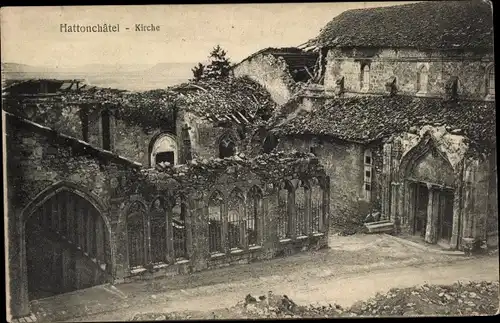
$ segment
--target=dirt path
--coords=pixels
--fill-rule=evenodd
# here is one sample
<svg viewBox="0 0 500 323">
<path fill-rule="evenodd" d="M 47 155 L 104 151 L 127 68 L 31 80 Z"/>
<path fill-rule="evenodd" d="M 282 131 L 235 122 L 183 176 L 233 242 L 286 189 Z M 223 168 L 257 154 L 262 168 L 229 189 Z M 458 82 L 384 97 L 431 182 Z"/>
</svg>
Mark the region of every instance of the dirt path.
<svg viewBox="0 0 500 323">
<path fill-rule="evenodd" d="M 136 313 L 180 311 L 202 311 L 207 312 L 232 306 L 244 298 L 246 294 L 261 295 L 270 290 L 280 294 L 286 294 L 300 304 L 306 304 L 317 303 L 321 304 L 336 303 L 342 306 L 349 306 L 360 300 L 368 299 L 378 292 L 387 292 L 390 288 L 397 287 L 401 288 L 424 284 L 451 284 L 458 281 L 499 280 L 498 257 L 482 257 L 473 259 L 456 259 L 437 264 L 410 265 L 405 267 L 385 269 L 377 269 L 367 272 L 344 273 L 339 276 L 332 272 L 301 280 L 296 277 L 268 276 L 240 283 L 219 284 L 150 295 L 151 301 L 138 303 L 134 306 L 107 313 L 101 313 L 72 320 L 73 321 L 87 321 L 130 320 Z"/>
</svg>

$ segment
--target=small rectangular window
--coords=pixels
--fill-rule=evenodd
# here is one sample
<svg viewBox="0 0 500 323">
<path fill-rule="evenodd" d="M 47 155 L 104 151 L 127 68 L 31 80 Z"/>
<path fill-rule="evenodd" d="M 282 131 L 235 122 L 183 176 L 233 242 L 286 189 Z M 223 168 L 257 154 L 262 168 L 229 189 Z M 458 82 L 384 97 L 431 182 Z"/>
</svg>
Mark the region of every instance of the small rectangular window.
<svg viewBox="0 0 500 323">
<path fill-rule="evenodd" d="M 371 184 L 365 183 L 365 190 L 367 191 L 371 191 Z"/>
<path fill-rule="evenodd" d="M 370 180 L 371 178 L 371 172 L 370 170 L 366 170 L 365 172 L 365 176 L 367 180 Z"/>
<path fill-rule="evenodd" d="M 371 156 L 365 156 L 365 164 L 371 165 L 372 161 L 372 160 Z"/>
</svg>

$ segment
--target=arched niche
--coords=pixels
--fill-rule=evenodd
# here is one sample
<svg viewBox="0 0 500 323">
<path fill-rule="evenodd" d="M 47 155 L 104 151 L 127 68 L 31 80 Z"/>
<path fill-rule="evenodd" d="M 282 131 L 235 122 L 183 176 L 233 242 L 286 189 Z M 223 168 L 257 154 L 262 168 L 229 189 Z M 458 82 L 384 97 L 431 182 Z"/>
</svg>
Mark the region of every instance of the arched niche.
<svg viewBox="0 0 500 323">
<path fill-rule="evenodd" d="M 219 158 L 227 158 L 236 155 L 237 151 L 238 151 L 237 144 L 238 142 L 236 136 L 229 132 L 224 134 L 219 138 L 218 142 Z"/>
<path fill-rule="evenodd" d="M 178 164 L 178 146 L 176 138 L 172 135 L 167 133 L 163 133 L 153 138 L 150 144 L 149 154 L 150 158 L 150 166 L 154 168 L 156 164 L 163 162 L 167 162 L 173 165 Z"/>
<path fill-rule="evenodd" d="M 60 182 L 38 194 L 23 212 L 21 232 L 22 242 L 20 247 L 22 280 L 19 288 L 26 288 L 29 298 L 34 299 L 46 297 L 105 283 L 112 281 L 112 253 L 109 223 L 105 214 L 103 206 L 93 194 L 71 183 Z M 92 273 L 86 276 L 82 273 Z"/>
<path fill-rule="evenodd" d="M 435 140 L 430 133 L 426 133 L 419 143 L 403 157 L 400 167 L 400 179 L 410 179 L 414 181 L 431 183 L 453 187 L 455 182 L 455 174 L 452 166 L 446 155 L 439 151 Z"/>
</svg>

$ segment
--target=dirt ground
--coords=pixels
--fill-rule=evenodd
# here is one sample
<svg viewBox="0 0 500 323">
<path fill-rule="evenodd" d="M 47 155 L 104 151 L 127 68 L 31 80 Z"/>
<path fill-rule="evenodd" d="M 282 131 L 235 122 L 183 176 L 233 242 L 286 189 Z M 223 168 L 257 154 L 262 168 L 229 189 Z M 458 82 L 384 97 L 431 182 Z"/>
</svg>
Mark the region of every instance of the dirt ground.
<svg viewBox="0 0 500 323">
<path fill-rule="evenodd" d="M 330 237 L 330 249 L 299 254 L 294 256 L 257 263 L 229 267 L 182 276 L 166 278 L 152 282 L 142 282 L 112 286 L 100 286 L 33 302 L 32 307 L 40 321 L 114 321 L 129 320 L 141 313 L 160 313 L 186 311 L 205 313 L 229 308 L 248 294 L 262 295 L 271 290 L 287 295 L 297 303 L 326 305 L 334 303 L 344 307 L 351 306 L 357 301 L 367 299 L 392 288 L 402 288 L 425 284 L 452 284 L 458 281 L 477 281 L 481 280 L 498 281 L 498 256 L 484 256 L 469 258 L 441 254 L 419 249 L 383 235 L 356 235 L 344 237 Z"/>
</svg>

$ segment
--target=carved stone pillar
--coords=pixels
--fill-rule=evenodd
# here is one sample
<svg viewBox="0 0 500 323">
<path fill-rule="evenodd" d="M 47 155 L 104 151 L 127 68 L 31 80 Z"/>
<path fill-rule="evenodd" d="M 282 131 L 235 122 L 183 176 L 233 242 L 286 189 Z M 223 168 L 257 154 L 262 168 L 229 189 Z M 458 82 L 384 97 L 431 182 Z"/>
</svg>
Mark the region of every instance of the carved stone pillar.
<svg viewBox="0 0 500 323">
<path fill-rule="evenodd" d="M 287 214 L 289 218 L 288 225 L 289 225 L 288 230 L 289 235 L 294 239 L 297 237 L 296 226 L 297 226 L 295 196 L 295 190 L 293 191 L 289 191 L 288 194 L 288 203 L 287 208 L 288 214 Z"/>
<path fill-rule="evenodd" d="M 381 203 L 382 213 L 382 219 L 391 219 L 391 193 L 390 195 L 391 187 L 391 144 L 387 143 L 383 147 L 383 156 L 382 179 L 382 199 Z"/>
<path fill-rule="evenodd" d="M 392 182 L 391 185 L 391 192 L 390 197 L 391 195 L 390 214 L 390 220 L 391 220 L 396 223 L 400 221 L 400 208 L 402 204 L 400 193 L 401 189 L 401 183 Z"/>
<path fill-rule="evenodd" d="M 426 232 L 425 237 L 425 241 L 432 244 L 437 242 L 437 229 L 438 221 L 439 199 L 439 195 L 438 191 L 428 184 L 428 198 L 427 215 Z"/>
<path fill-rule="evenodd" d="M 122 198 L 115 198 L 110 201 L 109 215 L 110 223 L 110 236 L 109 234 L 111 248 L 109 257 L 111 261 L 112 269 L 113 282 L 118 283 L 123 282 L 124 278 L 127 274 L 129 260 L 128 259 L 128 239 L 126 227 L 126 215 L 123 207 L 124 199 Z"/>
<path fill-rule="evenodd" d="M 8 270 L 9 276 L 9 284 L 10 300 L 8 306 L 10 305 L 10 314 L 15 317 L 20 317 L 30 315 L 30 307 L 28 295 L 28 273 L 26 259 L 26 239 L 24 229 L 24 224 L 21 217 L 21 213 L 10 206 L 8 217 L 8 242 L 9 258 L 6 270 Z"/>
<path fill-rule="evenodd" d="M 413 183 L 409 183 L 409 181 L 406 185 L 407 190 L 405 192 L 407 206 L 406 208 L 407 212 L 405 215 L 406 219 L 405 224 L 406 222 L 406 227 L 408 230 L 408 232 L 413 232 L 415 218 L 415 214 L 416 204 L 415 206 L 416 198 L 415 200 L 416 194 L 416 185 Z"/>
</svg>

